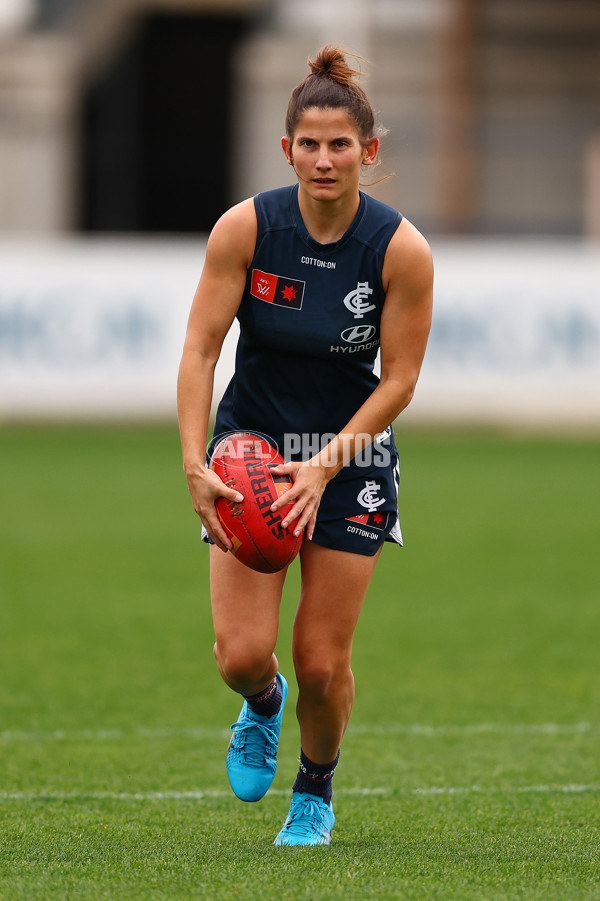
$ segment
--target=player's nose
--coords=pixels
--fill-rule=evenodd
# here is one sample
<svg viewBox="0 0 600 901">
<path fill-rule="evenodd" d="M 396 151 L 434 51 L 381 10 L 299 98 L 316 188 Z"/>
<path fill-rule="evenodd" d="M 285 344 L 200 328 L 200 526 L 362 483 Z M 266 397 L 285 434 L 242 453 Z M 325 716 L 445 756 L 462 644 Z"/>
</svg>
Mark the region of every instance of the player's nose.
<svg viewBox="0 0 600 901">
<path fill-rule="evenodd" d="M 317 168 L 331 168 L 331 160 L 330 160 L 328 148 L 325 146 L 319 148 L 319 152 L 317 162 Z"/>
</svg>

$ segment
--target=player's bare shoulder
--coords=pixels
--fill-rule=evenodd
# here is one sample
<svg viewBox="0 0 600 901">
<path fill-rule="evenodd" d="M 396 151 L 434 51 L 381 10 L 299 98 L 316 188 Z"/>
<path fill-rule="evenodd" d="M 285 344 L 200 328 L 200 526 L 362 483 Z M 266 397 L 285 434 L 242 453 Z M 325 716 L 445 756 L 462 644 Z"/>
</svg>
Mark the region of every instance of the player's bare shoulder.
<svg viewBox="0 0 600 901">
<path fill-rule="evenodd" d="M 257 235 L 257 220 L 254 202 L 251 197 L 235 205 L 226 211 L 215 224 L 210 234 L 207 246 L 207 259 L 216 264 L 222 262 L 227 265 L 238 264 L 248 268 L 254 255 Z"/>
<path fill-rule="evenodd" d="M 402 286 L 409 289 L 413 287 L 422 289 L 433 282 L 433 262 L 432 253 L 428 242 L 415 226 L 407 219 L 403 218 L 389 244 L 386 253 L 382 274 L 385 291 Z"/>
</svg>

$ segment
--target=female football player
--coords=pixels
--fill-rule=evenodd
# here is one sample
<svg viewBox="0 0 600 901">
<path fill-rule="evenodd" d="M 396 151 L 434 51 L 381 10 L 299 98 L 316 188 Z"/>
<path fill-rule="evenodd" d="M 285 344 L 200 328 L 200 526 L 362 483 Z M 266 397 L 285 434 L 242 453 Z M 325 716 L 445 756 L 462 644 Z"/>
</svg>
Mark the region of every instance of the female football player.
<svg viewBox="0 0 600 901">
<path fill-rule="evenodd" d="M 208 242 L 205 264 L 191 310 L 178 384 L 178 401 L 184 468 L 195 510 L 202 520 L 210 549 L 210 581 L 217 667 L 226 684 L 245 698 L 241 713 L 233 728 L 226 764 L 232 789 L 244 801 L 259 801 L 272 783 L 287 685 L 274 653 L 285 572 L 262 575 L 237 561 L 214 508 L 218 496 L 238 503 L 242 497 L 206 466 L 206 449 L 214 370 L 224 338 L 236 316 L 240 324 L 235 373 L 218 408 L 214 437 L 237 431 L 260 432 L 282 451 L 287 462 L 278 471 L 291 474 L 294 483 L 272 506 L 275 511 L 293 501 L 283 524 L 305 537 L 299 554 L 302 584 L 293 633 L 293 659 L 298 689 L 297 714 L 300 730 L 300 767 L 293 787 L 290 813 L 274 843 L 278 845 L 328 845 L 333 827 L 332 780 L 355 695 L 351 661 L 353 634 L 383 542 L 402 543 L 397 511 L 398 460 L 391 424 L 413 397 L 429 334 L 432 300 L 432 258 L 427 242 L 412 224 L 393 209 L 359 190 L 360 173 L 377 162 L 379 143 L 372 108 L 342 50 L 329 44 L 309 64 L 311 73 L 292 91 L 282 149 L 297 178 L 294 185 L 262 193 L 231 208 L 215 225 Z M 372 371 L 378 350 L 381 355 L 381 378 Z"/>
</svg>

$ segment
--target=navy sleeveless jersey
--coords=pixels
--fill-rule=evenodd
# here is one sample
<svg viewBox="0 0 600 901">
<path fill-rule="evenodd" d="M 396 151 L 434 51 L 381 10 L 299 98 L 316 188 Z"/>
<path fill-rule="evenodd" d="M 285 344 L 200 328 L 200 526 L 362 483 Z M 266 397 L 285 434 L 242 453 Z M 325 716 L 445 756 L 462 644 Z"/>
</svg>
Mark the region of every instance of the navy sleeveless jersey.
<svg viewBox="0 0 600 901">
<path fill-rule="evenodd" d="M 361 192 L 359 211 L 347 232 L 336 243 L 320 244 L 311 238 L 300 215 L 297 184 L 263 193 L 254 197 L 258 226 L 256 247 L 238 314 L 240 333 L 236 355 L 236 371 L 218 407 L 214 437 L 230 431 L 259 431 L 268 437 L 288 459 L 306 459 L 318 451 L 317 435 L 323 444 L 340 432 L 379 383 L 373 369 L 380 342 L 380 323 L 384 294 L 381 275 L 386 249 L 402 218 L 398 212 Z M 356 475 L 354 462 L 340 472 L 334 481 Z M 390 428 L 386 438 L 387 447 L 396 453 Z"/>
</svg>

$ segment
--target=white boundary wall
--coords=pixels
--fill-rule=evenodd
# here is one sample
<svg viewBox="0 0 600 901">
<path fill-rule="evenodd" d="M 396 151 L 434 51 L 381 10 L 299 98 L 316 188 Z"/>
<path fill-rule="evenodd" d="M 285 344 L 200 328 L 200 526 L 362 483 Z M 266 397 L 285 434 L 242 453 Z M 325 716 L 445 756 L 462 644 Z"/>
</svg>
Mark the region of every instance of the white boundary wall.
<svg viewBox="0 0 600 901">
<path fill-rule="evenodd" d="M 600 427 L 600 245 L 522 240 L 518 242 L 446 242 L 433 245 L 436 270 L 434 322 L 426 358 L 413 404 L 406 415 L 418 418 L 548 426 Z"/>
<path fill-rule="evenodd" d="M 205 247 L 204 239 L 137 240 L 116 238 L 43 242 L 0 239 L 0 419 L 36 418 L 150 418 L 175 416 L 175 382 L 190 304 L 201 271 Z M 494 424 L 596 428 L 600 426 L 600 246 L 572 243 L 520 242 L 462 242 L 432 241 L 436 266 L 435 315 L 430 343 L 415 399 L 403 417 L 408 422 L 484 422 Z M 217 372 L 217 393 L 222 393 L 232 371 L 236 328 L 227 340 Z"/>
</svg>

